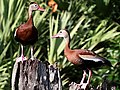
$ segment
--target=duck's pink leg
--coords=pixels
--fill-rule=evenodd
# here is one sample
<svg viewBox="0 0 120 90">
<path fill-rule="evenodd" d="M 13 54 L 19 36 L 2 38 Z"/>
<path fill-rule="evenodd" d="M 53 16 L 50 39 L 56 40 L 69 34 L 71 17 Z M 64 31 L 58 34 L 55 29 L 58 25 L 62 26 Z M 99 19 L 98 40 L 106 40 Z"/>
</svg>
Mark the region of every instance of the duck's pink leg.
<svg viewBox="0 0 120 90">
<path fill-rule="evenodd" d="M 77 84 L 77 86 L 80 86 L 76 89 L 80 90 L 78 89 L 82 90 L 80 89 L 86 90 L 86 89 L 90 82 L 90 79 L 92 75 L 92 72 L 89 68 L 88 71 L 89 69 L 89 74 L 88 79 L 86 83 L 84 83 L 84 80 L 86 76 L 86 71 L 84 71 L 82 80 L 81 80 L 80 84 Z"/>
<path fill-rule="evenodd" d="M 86 76 L 86 72 L 87 71 L 83 70 L 83 76 L 81 81 L 80 84 L 81 86 L 84 82 L 84 80 Z"/>
<path fill-rule="evenodd" d="M 23 62 L 23 61 L 28 59 L 25 57 L 24 58 L 24 54 L 23 45 L 21 45 L 21 56 L 16 59 L 17 62 L 21 62 L 19 61 Z"/>
<path fill-rule="evenodd" d="M 34 50 L 33 45 L 31 45 L 31 59 L 34 60 L 36 59 L 33 54 Z"/>
<path fill-rule="evenodd" d="M 89 85 L 92 74 L 92 72 L 89 68 L 88 71 L 89 69 L 89 74 L 87 82 L 88 86 Z"/>
</svg>

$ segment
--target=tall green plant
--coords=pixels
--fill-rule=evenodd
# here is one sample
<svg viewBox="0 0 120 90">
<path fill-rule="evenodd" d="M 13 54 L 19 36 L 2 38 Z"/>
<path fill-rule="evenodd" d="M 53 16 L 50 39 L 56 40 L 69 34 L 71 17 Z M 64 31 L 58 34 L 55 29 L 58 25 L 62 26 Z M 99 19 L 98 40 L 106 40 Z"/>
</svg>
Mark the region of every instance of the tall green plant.
<svg viewBox="0 0 120 90">
<path fill-rule="evenodd" d="M 14 41 L 14 34 L 15 30 L 20 24 L 25 22 L 28 17 L 27 10 L 28 7 L 26 3 L 30 3 L 30 2 L 23 0 L 1 0 L 0 3 L 0 10 L 1 8 L 0 17 L 0 35 L 0 90 L 2 89 L 5 90 L 9 90 L 10 88 L 10 83 L 11 75 L 13 64 L 13 63 L 18 56 L 19 56 L 20 50 L 19 43 L 16 43 L 15 39 Z M 41 13 L 35 12 L 34 19 L 35 25 L 38 29 L 40 32 L 38 33 L 42 36 L 47 32 L 40 31 L 39 28 L 38 26 L 42 24 L 39 23 L 45 23 L 45 19 L 43 22 L 42 19 L 47 15 L 49 8 L 45 10 L 47 11 L 43 13 Z M 41 43 L 40 45 L 36 45 L 35 48 L 36 49 L 35 54 L 36 57 L 41 58 L 42 52 L 40 55 L 41 47 Z M 25 49 L 25 56 L 26 54 L 29 58 L 30 51 L 27 46 Z M 45 6 L 46 8 L 46 4 L 42 3 L 41 6 Z M 41 27 L 43 28 L 42 25 Z M 39 22 L 38 20 L 39 18 Z"/>
<path fill-rule="evenodd" d="M 83 6 L 88 4 L 86 3 L 88 2 L 82 3 L 78 5 L 77 1 L 71 1 L 68 7 L 68 10 L 62 12 L 57 14 L 57 18 L 55 20 L 54 16 L 51 16 L 49 22 L 50 20 L 49 27 L 50 33 L 50 37 L 61 29 L 67 28 L 69 30 L 72 41 L 71 42 L 71 48 L 79 48 L 93 50 L 97 53 L 103 52 L 105 49 L 105 45 L 99 46 L 100 43 L 102 43 L 104 44 L 113 39 L 120 34 L 119 32 L 117 32 L 119 26 L 115 23 L 113 22 L 109 22 L 110 19 L 105 19 L 101 20 L 94 15 L 93 16 L 94 12 L 95 11 L 91 11 L 95 9 L 95 4 L 89 8 L 87 6 Z M 65 69 L 67 70 L 68 66 L 70 67 L 73 65 L 71 64 L 70 64 L 64 56 L 63 54 L 63 50 L 65 45 L 64 41 L 56 39 L 54 39 L 50 38 L 50 46 L 48 50 L 49 54 L 47 55 L 51 57 L 47 59 L 52 63 L 57 62 L 58 62 L 59 66 L 59 67 L 64 69 L 64 71 L 61 70 L 62 74 L 63 81 L 63 85 L 66 85 L 64 84 L 69 83 L 69 76 L 67 76 L 65 75 L 69 72 L 64 73 Z M 96 71 L 93 72 L 100 76 L 98 76 L 92 81 L 95 86 L 95 80 L 97 80 L 97 81 L 102 79 L 101 76 L 104 76 L 103 73 L 109 72 L 110 74 L 111 70 L 106 70 L 100 71 L 102 70 L 101 68 L 99 72 L 98 70 L 98 74 Z M 86 9 L 83 9 L 84 7 Z M 84 12 L 83 14 L 81 13 Z M 77 76 L 72 76 L 75 77 Z M 81 7 L 82 9 L 80 9 Z M 59 21 L 58 19 L 59 17 Z M 60 1 L 59 2 L 60 4 Z M 77 6 L 74 6 L 75 5 Z M 98 21 L 99 20 L 101 21 Z M 112 63 L 113 65 L 113 62 Z"/>
<path fill-rule="evenodd" d="M 33 17 L 34 23 L 38 30 L 39 35 L 39 39 L 35 45 L 35 49 L 34 56 L 41 60 L 47 60 L 52 64 L 57 61 L 59 67 L 61 70 L 61 74 L 63 85 L 63 86 L 70 83 L 71 81 L 76 80 L 76 83 L 77 82 L 81 81 L 77 79 L 79 79 L 81 75 L 82 76 L 80 71 L 76 71 L 72 64 L 68 62 L 66 58 L 64 56 L 63 51 L 65 44 L 63 40 L 61 39 L 52 39 L 51 36 L 55 34 L 61 29 L 65 29 L 65 28 L 69 30 L 71 38 L 71 47 L 72 49 L 77 48 L 88 49 L 96 51 L 96 53 L 100 53 L 103 56 L 107 57 L 112 63 L 114 67 L 115 64 L 115 69 L 113 72 L 110 68 L 109 70 L 101 69 L 98 72 L 94 71 L 94 79 L 92 79 L 92 85 L 96 85 L 96 81 L 98 81 L 101 85 L 102 81 L 102 78 L 100 77 L 104 77 L 104 74 L 109 73 L 108 79 L 115 82 L 119 82 L 119 78 L 117 75 L 119 75 L 119 69 L 116 67 L 119 67 L 118 62 L 119 64 L 119 60 L 120 55 L 118 54 L 119 52 L 119 40 L 120 42 L 119 35 L 119 24 L 115 22 L 111 19 L 111 15 L 105 16 L 104 19 L 98 16 L 102 16 L 104 14 L 101 14 L 103 9 L 101 9 L 101 12 L 96 12 L 98 11 L 96 7 L 97 7 L 96 1 L 74 0 L 55 0 L 58 4 L 59 6 L 57 12 L 52 14 L 50 10 L 52 10 L 47 5 L 47 1 L 45 0 L 35 0 L 35 1 L 40 3 L 41 6 L 46 8 L 45 12 L 33 12 L 34 18 Z M 26 0 L 0 0 L 0 11 L 1 9 L 0 16 L 0 49 L 0 89 L 7 90 L 11 89 L 10 88 L 10 83 L 12 67 L 15 60 L 15 58 L 19 56 L 20 50 L 19 43 L 17 43 L 14 39 L 14 32 L 17 27 L 22 23 L 23 23 L 27 20 L 28 16 L 27 11 L 28 7 L 27 3 L 30 1 Z M 29 46 L 25 46 L 25 54 L 28 58 L 30 54 L 30 51 Z M 103 0 L 106 5 L 111 9 L 111 7 L 109 7 L 111 0 L 109 1 Z M 114 17 L 114 13 L 116 12 L 111 12 Z M 113 77 L 115 74 L 116 76 L 117 77 Z M 71 78 L 76 77 L 76 79 Z M 112 10 L 115 11 L 117 10 Z"/>
<path fill-rule="evenodd" d="M 13 32 L 17 24 L 17 23 L 21 17 L 21 16 L 23 13 L 25 5 L 25 1 L 17 0 L 19 1 L 15 0 L 16 1 L 12 0 L 8 1 L 9 0 L 1 0 L 0 3 L 1 4 L 0 7 L 1 10 L 0 15 L 1 24 L 0 27 L 0 48 L 1 46 L 0 51 L 0 89 L 7 89 L 9 88 L 10 90 L 10 84 L 7 83 L 10 83 L 10 79 L 11 73 L 12 63 L 14 58 L 17 57 L 17 52 L 15 53 L 13 48 L 14 48 L 13 36 Z"/>
</svg>

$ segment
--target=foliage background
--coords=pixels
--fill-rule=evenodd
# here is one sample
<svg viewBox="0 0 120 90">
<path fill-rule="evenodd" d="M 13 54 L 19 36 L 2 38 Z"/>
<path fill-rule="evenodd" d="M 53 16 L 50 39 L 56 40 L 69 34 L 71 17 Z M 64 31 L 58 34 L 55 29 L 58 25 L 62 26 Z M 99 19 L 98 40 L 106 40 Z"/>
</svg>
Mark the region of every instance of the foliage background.
<svg viewBox="0 0 120 90">
<path fill-rule="evenodd" d="M 59 5 L 58 9 L 56 13 L 51 13 L 51 9 L 47 5 L 48 0 L 33 0 L 38 3 L 43 7 L 46 8 L 46 12 L 41 12 L 37 11 L 33 13 L 34 17 L 34 23 L 38 30 L 39 34 L 39 39 L 37 43 L 35 45 L 35 50 L 34 55 L 39 59 L 43 61 L 48 61 L 52 64 L 57 61 L 59 67 L 61 71 L 61 75 L 63 87 L 65 89 L 67 89 L 69 84 L 73 81 L 79 83 L 82 76 L 82 70 L 76 70 L 76 67 L 67 61 L 63 54 L 64 45 L 64 41 L 61 40 L 63 39 L 51 39 L 51 36 L 56 33 L 61 29 L 67 28 L 70 32 L 71 38 L 71 47 L 72 49 L 77 48 L 87 49 L 95 51 L 95 52 L 104 57 L 105 57 L 110 60 L 114 68 L 115 69 L 109 68 L 105 68 L 97 70 L 93 70 L 93 76 L 91 80 L 91 87 L 95 88 L 106 83 L 105 82 L 108 84 L 117 88 L 117 90 L 120 90 L 120 34 L 120 26 L 119 28 L 120 20 L 120 1 L 118 0 L 55 0 L 58 4 Z M 20 45 L 14 39 L 14 34 L 15 30 L 18 26 L 26 21 L 28 17 L 27 15 L 28 15 L 27 11 L 29 4 L 32 0 L 0 0 L 0 11 L 1 9 L 0 16 L 0 90 L 9 90 L 11 86 L 10 84 L 12 69 L 16 57 L 19 57 L 20 53 Z M 25 55 L 30 58 L 30 51 L 29 46 L 25 46 Z"/>
</svg>

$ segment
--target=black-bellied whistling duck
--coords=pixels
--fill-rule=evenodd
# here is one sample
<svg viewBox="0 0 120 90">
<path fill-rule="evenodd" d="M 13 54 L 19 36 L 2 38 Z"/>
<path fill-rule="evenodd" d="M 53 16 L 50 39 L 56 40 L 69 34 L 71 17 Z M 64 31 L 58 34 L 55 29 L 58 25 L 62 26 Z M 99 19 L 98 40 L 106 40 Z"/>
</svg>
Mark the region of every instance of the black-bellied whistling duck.
<svg viewBox="0 0 120 90">
<path fill-rule="evenodd" d="M 49 5 L 52 9 L 52 12 L 56 12 L 58 5 L 54 0 L 49 0 L 48 3 L 48 7 Z"/>
<path fill-rule="evenodd" d="M 111 61 L 109 61 L 106 59 L 98 55 L 91 51 L 84 49 L 79 49 L 71 50 L 70 47 L 70 35 L 68 31 L 66 30 L 60 30 L 56 35 L 52 36 L 52 38 L 56 38 L 63 37 L 65 41 L 66 44 L 64 50 L 64 54 L 69 61 L 74 64 L 79 66 L 80 65 L 83 70 L 83 77 L 79 85 L 80 86 L 84 88 L 85 89 L 89 84 L 92 73 L 91 68 L 94 68 L 99 67 L 103 65 L 110 66 L 112 66 L 110 62 Z M 86 70 L 89 70 L 89 74 L 88 78 L 87 83 L 84 83 L 84 80 L 86 76 Z"/>
<path fill-rule="evenodd" d="M 34 59 L 33 54 L 33 44 L 36 43 L 37 39 L 38 41 L 38 32 L 35 26 L 34 26 L 32 14 L 32 11 L 39 10 L 40 11 L 44 11 L 44 9 L 40 7 L 37 3 L 33 2 L 31 2 L 29 7 L 28 12 L 29 17 L 26 23 L 20 25 L 16 30 L 14 36 L 15 36 L 15 40 L 21 43 L 21 55 L 18 59 L 17 57 L 17 61 L 21 61 L 26 60 L 26 57 L 24 57 L 23 48 L 23 46 L 27 45 L 31 45 L 31 59 L 33 60 Z"/>
</svg>

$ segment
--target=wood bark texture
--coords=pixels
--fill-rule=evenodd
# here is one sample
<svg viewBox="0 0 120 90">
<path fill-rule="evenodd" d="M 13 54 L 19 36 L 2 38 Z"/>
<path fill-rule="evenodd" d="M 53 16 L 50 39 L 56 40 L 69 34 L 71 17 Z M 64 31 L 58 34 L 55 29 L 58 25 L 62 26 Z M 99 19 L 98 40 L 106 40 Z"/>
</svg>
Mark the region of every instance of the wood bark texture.
<svg viewBox="0 0 120 90">
<path fill-rule="evenodd" d="M 12 76 L 12 90 L 62 90 L 60 75 L 59 70 L 56 66 L 56 64 L 54 65 L 49 65 L 49 63 L 44 63 L 36 59 L 37 60 L 32 60 L 31 59 L 21 62 L 15 62 L 13 69 Z"/>
</svg>

